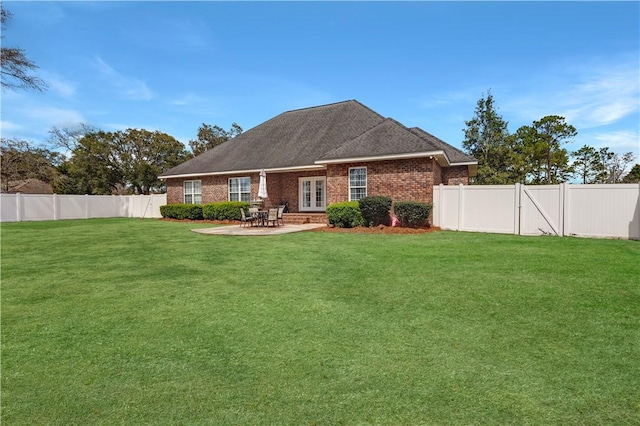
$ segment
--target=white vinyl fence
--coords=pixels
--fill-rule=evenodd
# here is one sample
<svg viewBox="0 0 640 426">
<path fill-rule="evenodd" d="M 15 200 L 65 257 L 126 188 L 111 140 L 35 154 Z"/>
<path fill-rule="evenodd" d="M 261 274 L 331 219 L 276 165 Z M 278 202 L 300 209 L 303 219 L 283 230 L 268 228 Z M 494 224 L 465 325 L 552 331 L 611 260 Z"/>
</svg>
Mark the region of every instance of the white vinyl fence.
<svg viewBox="0 0 640 426">
<path fill-rule="evenodd" d="M 70 195 L 48 194 L 0 194 L 0 222 L 40 221 L 51 220 L 98 218 L 121 217 L 144 218 L 160 218 L 160 206 L 166 204 L 166 194 L 140 195 Z"/>
<path fill-rule="evenodd" d="M 509 233 L 523 235 L 548 235 L 633 239 L 640 239 L 640 184 L 552 185 L 468 185 L 448 186 L 440 185 L 434 187 L 433 225 L 443 229 L 497 233 Z"/>
</svg>

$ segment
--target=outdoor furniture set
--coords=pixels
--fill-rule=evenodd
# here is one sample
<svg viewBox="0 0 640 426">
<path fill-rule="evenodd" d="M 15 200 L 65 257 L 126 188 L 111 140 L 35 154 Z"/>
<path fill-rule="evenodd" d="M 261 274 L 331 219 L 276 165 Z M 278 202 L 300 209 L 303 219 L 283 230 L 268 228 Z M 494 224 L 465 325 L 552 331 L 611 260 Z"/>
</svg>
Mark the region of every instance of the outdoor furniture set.
<svg viewBox="0 0 640 426">
<path fill-rule="evenodd" d="M 279 208 L 260 209 L 256 208 L 249 208 L 249 214 L 247 215 L 244 209 L 240 207 L 241 215 L 241 227 L 252 226 L 264 226 L 268 227 L 272 222 L 274 226 L 284 225 L 283 214 L 285 208 L 284 204 L 277 207 Z"/>
</svg>

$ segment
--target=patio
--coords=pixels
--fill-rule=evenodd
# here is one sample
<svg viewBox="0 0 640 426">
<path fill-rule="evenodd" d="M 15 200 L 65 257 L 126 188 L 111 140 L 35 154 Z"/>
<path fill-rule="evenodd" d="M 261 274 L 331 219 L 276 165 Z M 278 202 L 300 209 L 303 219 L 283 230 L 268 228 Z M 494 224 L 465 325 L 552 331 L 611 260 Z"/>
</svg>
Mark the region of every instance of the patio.
<svg viewBox="0 0 640 426">
<path fill-rule="evenodd" d="M 241 227 L 237 225 L 220 226 L 211 228 L 198 228 L 190 231 L 203 234 L 218 235 L 249 236 L 260 236 L 277 235 L 297 232 L 306 231 L 322 227 L 326 227 L 327 225 L 323 223 L 307 223 L 303 224 L 288 224 L 279 226 L 267 227 Z"/>
</svg>

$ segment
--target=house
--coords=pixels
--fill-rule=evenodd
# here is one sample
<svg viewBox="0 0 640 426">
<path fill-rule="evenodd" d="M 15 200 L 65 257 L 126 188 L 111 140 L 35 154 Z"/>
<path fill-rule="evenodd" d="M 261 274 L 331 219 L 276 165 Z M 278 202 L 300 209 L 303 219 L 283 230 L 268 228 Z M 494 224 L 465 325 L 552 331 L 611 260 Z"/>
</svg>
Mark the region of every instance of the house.
<svg viewBox="0 0 640 426">
<path fill-rule="evenodd" d="M 382 195 L 400 201 L 432 202 L 434 184 L 466 184 L 477 172 L 477 160 L 419 128 L 408 128 L 391 118 L 386 118 L 355 100 L 341 102 L 285 112 L 165 172 L 159 177 L 166 180 L 168 203 L 206 203 L 220 201 L 249 201 L 257 198 L 260 171 L 264 169 L 267 174 L 268 205 L 287 203 L 290 212 L 324 212 L 327 205 L 344 201 L 354 201 L 366 196 Z"/>
<path fill-rule="evenodd" d="M 52 194 L 53 192 L 52 185 L 39 179 L 33 178 L 28 178 L 28 179 L 13 181 L 9 181 L 7 186 L 8 186 L 6 193 L 13 193 L 36 194 Z"/>
</svg>

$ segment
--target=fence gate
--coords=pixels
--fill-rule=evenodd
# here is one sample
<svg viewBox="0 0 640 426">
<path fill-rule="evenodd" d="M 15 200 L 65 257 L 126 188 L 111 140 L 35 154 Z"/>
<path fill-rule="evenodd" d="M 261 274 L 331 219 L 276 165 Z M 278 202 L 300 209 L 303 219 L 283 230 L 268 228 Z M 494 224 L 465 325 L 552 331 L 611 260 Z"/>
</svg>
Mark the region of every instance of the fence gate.
<svg viewBox="0 0 640 426">
<path fill-rule="evenodd" d="M 433 224 L 444 229 L 454 230 L 529 235 L 545 235 L 597 237 L 640 239 L 640 184 L 606 184 L 574 185 L 565 183 L 558 185 L 439 185 L 434 187 L 434 195 Z"/>
<path fill-rule="evenodd" d="M 528 186 L 517 184 L 515 189 L 518 191 L 519 209 L 519 216 L 518 233 L 522 235 L 533 235 L 546 234 L 562 236 L 564 232 L 563 209 L 563 185 L 543 186 Z"/>
</svg>

